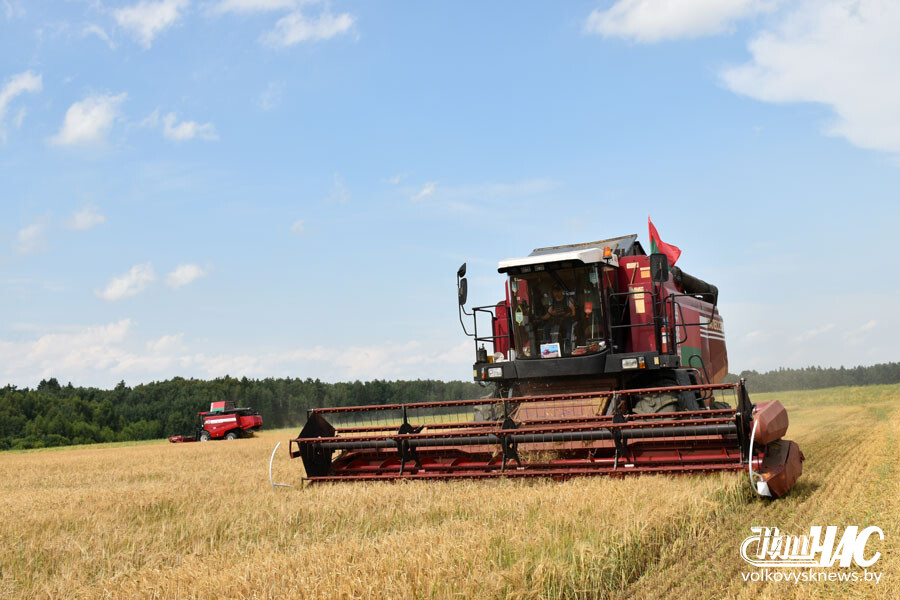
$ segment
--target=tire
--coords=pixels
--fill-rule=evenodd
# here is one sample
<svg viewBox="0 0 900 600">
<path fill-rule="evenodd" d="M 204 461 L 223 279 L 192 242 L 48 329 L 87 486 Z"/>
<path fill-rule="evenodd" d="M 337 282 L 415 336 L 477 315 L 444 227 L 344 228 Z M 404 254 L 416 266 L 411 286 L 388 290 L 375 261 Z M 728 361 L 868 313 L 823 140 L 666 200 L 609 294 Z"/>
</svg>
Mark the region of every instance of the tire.
<svg viewBox="0 0 900 600">
<path fill-rule="evenodd" d="M 225 440 L 234 440 L 238 438 L 237 432 L 231 431 L 225 435 Z"/>
<path fill-rule="evenodd" d="M 678 401 L 678 395 L 674 393 L 658 393 L 638 396 L 632 407 L 633 412 L 637 414 L 651 414 L 675 412 L 679 410 Z"/>
<path fill-rule="evenodd" d="M 207 442 L 211 440 L 209 432 L 205 431 L 202 431 L 199 437 L 199 441 L 202 442 Z"/>
<path fill-rule="evenodd" d="M 634 412 L 647 414 L 680 411 L 692 411 L 700 409 L 694 392 L 665 392 L 639 397 L 633 397 Z M 665 370 L 658 372 L 641 374 L 629 380 L 626 387 L 631 389 L 650 388 L 663 388 L 690 384 L 692 381 L 684 379 L 679 380 L 680 373 L 676 371 Z"/>
</svg>

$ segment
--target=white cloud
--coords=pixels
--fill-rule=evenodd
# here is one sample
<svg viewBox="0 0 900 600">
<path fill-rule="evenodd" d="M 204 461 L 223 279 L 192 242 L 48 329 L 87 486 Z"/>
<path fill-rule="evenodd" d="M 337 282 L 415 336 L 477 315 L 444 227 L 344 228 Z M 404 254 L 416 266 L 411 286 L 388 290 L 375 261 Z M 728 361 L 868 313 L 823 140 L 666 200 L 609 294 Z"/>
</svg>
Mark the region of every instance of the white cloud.
<svg viewBox="0 0 900 600">
<path fill-rule="evenodd" d="M 36 93 L 42 91 L 42 75 L 31 71 L 27 71 L 14 75 L 9 79 L 0 91 L 0 140 L 5 142 L 6 138 L 5 124 L 5 120 L 9 105 L 16 96 L 25 93 Z M 17 127 L 21 125 L 21 120 L 17 116 L 18 123 Z M 24 113 L 20 111 L 21 118 L 24 119 Z"/>
<path fill-rule="evenodd" d="M 213 378 L 226 375 L 256 377 L 315 377 L 327 381 L 435 378 L 448 380 L 464 378 L 470 368 L 473 351 L 471 340 L 450 342 L 440 339 L 330 347 L 298 345 L 292 348 L 254 352 L 204 352 L 189 348 L 182 333 L 170 333 L 144 340 L 136 339 L 135 322 L 125 318 L 102 325 L 42 327 L 32 339 L 13 341 L 0 340 L 0 384 L 33 385 L 42 378 L 54 377 L 80 385 L 112 386 L 122 378 L 133 384 L 177 376 Z M 432 352 L 432 348 L 446 348 L 444 352 Z"/>
<path fill-rule="evenodd" d="M 265 357 L 264 363 L 272 370 L 279 370 L 278 362 L 289 364 L 301 364 L 311 361 L 333 364 L 338 378 L 344 380 L 402 378 L 419 378 L 415 375 L 417 366 L 430 371 L 430 367 L 449 365 L 455 366 L 470 363 L 474 348 L 470 340 L 466 340 L 455 344 L 434 346 L 447 348 L 444 352 L 432 353 L 427 351 L 428 345 L 420 341 L 394 342 L 369 346 L 351 346 L 347 349 L 318 347 L 290 351 L 278 357 L 273 355 Z M 461 378 L 469 369 L 458 369 L 459 374 L 450 378 Z"/>
<path fill-rule="evenodd" d="M 225 375 L 255 377 L 312 376 L 328 381 L 342 381 L 384 379 L 413 379 L 425 377 L 460 379 L 469 370 L 473 352 L 471 340 L 453 344 L 439 343 L 430 344 L 422 341 L 388 342 L 368 346 L 330 347 L 319 346 L 256 354 L 232 354 L 224 353 L 212 355 L 200 353 L 182 357 L 183 364 L 207 377 L 220 377 Z M 432 347 L 448 348 L 445 352 L 435 353 L 427 351 Z"/>
<path fill-rule="evenodd" d="M 211 123 L 200 124 L 194 121 L 183 121 L 180 123 L 176 123 L 176 117 L 174 113 L 168 113 L 163 119 L 163 134 L 169 139 L 176 141 L 183 141 L 196 138 L 213 141 L 218 139 L 218 135 L 213 124 Z"/>
<path fill-rule="evenodd" d="M 778 0 L 620 0 L 607 10 L 594 9 L 588 17 L 584 27 L 587 32 L 608 37 L 620 37 L 646 43 L 683 38 L 690 38 L 727 32 L 736 21 L 773 8 Z"/>
<path fill-rule="evenodd" d="M 766 371 L 781 367 L 796 368 L 817 365 L 825 367 L 852 366 L 893 361 L 895 341 L 900 334 L 900 316 L 882 310 L 876 320 L 869 318 L 856 320 L 851 317 L 859 314 L 859 307 L 892 306 L 900 302 L 900 292 L 874 294 L 857 292 L 829 296 L 828 303 L 811 303 L 802 295 L 789 296 L 777 303 L 761 302 L 720 302 L 720 310 L 724 317 L 730 369 L 734 374 L 747 369 Z M 848 318 L 835 320 L 835 316 Z M 762 333 L 750 336 L 753 331 Z"/>
<path fill-rule="evenodd" d="M 177 268 L 168 274 L 166 278 L 166 284 L 171 287 L 176 289 L 182 287 L 191 283 L 197 279 L 206 276 L 207 272 L 197 264 L 179 264 Z"/>
<path fill-rule="evenodd" d="M 103 140 L 112 127 L 115 120 L 119 115 L 120 106 L 127 96 L 124 92 L 117 95 L 98 95 L 90 96 L 81 101 L 73 103 L 67 111 L 60 131 L 50 139 L 50 144 L 63 146 L 95 143 Z"/>
<path fill-rule="evenodd" d="M 154 128 L 158 126 L 160 119 L 160 109 L 156 108 L 153 112 L 149 113 L 146 117 L 136 124 L 137 127 L 147 127 Z"/>
<path fill-rule="evenodd" d="M 16 129 L 20 129 L 22 125 L 27 114 L 27 110 L 23 107 L 19 109 L 19 110 L 13 120 L 13 123 Z"/>
<path fill-rule="evenodd" d="M 258 106 L 264 111 L 269 111 L 281 104 L 284 88 L 284 84 L 280 82 L 271 82 L 267 85 L 266 89 L 261 92 L 258 99 Z"/>
<path fill-rule="evenodd" d="M 195 121 L 183 121 L 179 123 L 175 114 L 171 112 L 161 117 L 159 107 L 135 125 L 136 127 L 157 128 L 162 120 L 162 132 L 165 137 L 174 141 L 184 141 L 197 138 L 212 141 L 220 139 L 214 125 L 210 123 L 201 124 Z"/>
<path fill-rule="evenodd" d="M 808 330 L 792 339 L 796 342 L 803 342 L 820 336 L 829 332 L 835 328 L 835 323 L 827 323 L 827 324 Z"/>
<path fill-rule="evenodd" d="M 480 198 L 487 200 L 499 200 L 511 198 L 517 198 L 544 194 L 559 187 L 559 183 L 549 179 L 537 178 L 508 183 L 502 182 L 495 182 L 466 186 L 462 186 L 446 189 L 447 193 L 454 196 Z"/>
<path fill-rule="evenodd" d="M 303 219 L 296 220 L 291 226 L 290 229 L 291 233 L 300 234 L 304 233 L 305 229 L 305 223 Z"/>
<path fill-rule="evenodd" d="M 240 13 L 267 12 L 294 8 L 299 4 L 298 0 L 223 0 L 216 5 L 214 11 L 221 13 Z"/>
<path fill-rule="evenodd" d="M 16 247 L 17 251 L 23 254 L 28 254 L 43 250 L 46 246 L 45 235 L 45 223 L 41 221 L 37 221 L 19 230 L 16 237 Z"/>
<path fill-rule="evenodd" d="M 724 70 L 720 76 L 732 91 L 766 102 L 812 102 L 825 104 L 834 111 L 835 119 L 826 129 L 826 134 L 843 137 L 859 147 L 900 154 L 900 69 L 896 68 L 900 51 L 900 3 L 886 0 L 807 0 L 799 4 L 778 26 L 760 33 L 748 44 L 752 59 L 743 65 Z"/>
<path fill-rule="evenodd" d="M 854 344 L 858 344 L 867 340 L 875 330 L 878 324 L 877 320 L 872 319 L 868 321 L 860 326 L 844 332 L 842 336 L 847 342 Z"/>
<path fill-rule="evenodd" d="M 547 193 L 559 187 L 559 183 L 549 179 L 528 179 L 516 182 L 492 182 L 451 186 L 443 185 L 438 187 L 437 182 L 429 182 L 410 196 L 413 203 L 429 198 L 428 207 L 439 207 L 459 213 L 473 213 L 483 209 L 486 202 L 505 203 L 514 199 L 521 201 L 546 197 Z"/>
<path fill-rule="evenodd" d="M 744 341 L 748 343 L 756 343 L 767 342 L 772 339 L 773 334 L 771 332 L 762 330 L 755 330 L 751 331 L 744 335 Z"/>
<path fill-rule="evenodd" d="M 300 11 L 296 11 L 278 20 L 273 30 L 262 35 L 260 39 L 263 43 L 273 46 L 287 47 L 301 42 L 326 40 L 349 31 L 356 20 L 348 12 L 336 15 L 327 12 L 323 12 L 315 18 L 308 18 Z"/>
<path fill-rule="evenodd" d="M 102 326 L 83 327 L 72 330 L 45 334 L 32 341 L 20 342 L 0 342 L 0 357 L 7 380 L 33 385 L 39 379 L 54 376 L 60 377 L 65 374 L 76 376 L 90 369 L 108 369 L 118 362 L 122 352 L 115 347 L 124 340 L 132 324 L 128 318 Z"/>
<path fill-rule="evenodd" d="M 435 194 L 436 186 L 436 182 L 427 182 L 420 190 L 411 196 L 411 200 L 415 202 L 420 201 Z"/>
<path fill-rule="evenodd" d="M 21 18 L 25 16 L 25 10 L 20 0 L 3 0 L 4 13 L 7 21 L 11 21 L 15 18 Z"/>
<path fill-rule="evenodd" d="M 106 43 L 108 47 L 112 50 L 116 48 L 115 44 L 104 29 L 97 24 L 89 23 L 83 27 L 81 34 L 86 37 L 91 35 L 95 36 Z"/>
<path fill-rule="evenodd" d="M 149 49 L 155 37 L 176 23 L 181 17 L 181 11 L 188 6 L 189 0 L 143 0 L 137 4 L 116 10 L 112 13 L 118 25 L 133 34 L 141 45 Z"/>
<path fill-rule="evenodd" d="M 396 185 L 400 183 L 406 176 L 406 174 L 398 174 L 391 177 L 385 179 L 384 182 L 392 185 Z"/>
<path fill-rule="evenodd" d="M 143 382 L 159 379 L 163 372 L 170 377 L 181 373 L 183 365 L 190 362 L 189 357 L 183 357 L 182 334 L 166 335 L 147 342 L 145 351 L 138 351 L 132 342 L 134 323 L 126 318 L 105 325 L 81 326 L 60 326 L 31 340 L 11 342 L 0 340 L 0 380 L 21 385 L 33 385 L 41 379 L 56 377 L 62 381 L 71 381 L 77 384 L 111 386 L 124 377 L 133 378 Z"/>
<path fill-rule="evenodd" d="M 68 223 L 69 228 L 77 230 L 87 230 L 106 222 L 105 216 L 99 213 L 98 209 L 94 204 L 90 204 L 73 214 Z"/>
<path fill-rule="evenodd" d="M 176 334 L 170 334 L 164 335 L 157 339 L 148 341 L 146 345 L 148 352 L 155 354 L 162 354 L 174 352 L 180 352 L 186 349 L 183 343 L 183 332 Z"/>
<path fill-rule="evenodd" d="M 332 187 L 329 192 L 328 199 L 330 202 L 334 202 L 340 204 L 345 204 L 350 200 L 350 195 L 339 173 L 334 173 L 334 178 Z"/>
<path fill-rule="evenodd" d="M 143 290 L 156 279 L 155 271 L 151 263 L 138 264 L 134 266 L 127 272 L 119 276 L 112 278 L 103 290 L 95 292 L 97 296 L 109 301 L 115 301 L 135 295 Z"/>
<path fill-rule="evenodd" d="M 870 331 L 874 329 L 877 325 L 877 321 L 873 319 L 867 322 L 852 332 L 853 333 L 861 333 Z"/>
</svg>

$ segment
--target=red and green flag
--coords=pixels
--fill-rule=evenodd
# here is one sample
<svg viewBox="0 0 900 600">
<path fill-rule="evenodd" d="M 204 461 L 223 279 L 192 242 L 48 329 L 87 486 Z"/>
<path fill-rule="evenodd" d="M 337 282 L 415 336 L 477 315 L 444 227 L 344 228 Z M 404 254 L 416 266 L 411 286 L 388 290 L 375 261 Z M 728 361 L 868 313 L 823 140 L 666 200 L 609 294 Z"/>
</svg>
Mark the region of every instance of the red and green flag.
<svg viewBox="0 0 900 600">
<path fill-rule="evenodd" d="M 674 266 L 676 261 L 680 257 L 681 251 L 678 247 L 666 243 L 661 240 L 657 230 L 648 216 L 650 243 L 651 253 L 662 253 L 666 255 L 670 266 Z"/>
</svg>

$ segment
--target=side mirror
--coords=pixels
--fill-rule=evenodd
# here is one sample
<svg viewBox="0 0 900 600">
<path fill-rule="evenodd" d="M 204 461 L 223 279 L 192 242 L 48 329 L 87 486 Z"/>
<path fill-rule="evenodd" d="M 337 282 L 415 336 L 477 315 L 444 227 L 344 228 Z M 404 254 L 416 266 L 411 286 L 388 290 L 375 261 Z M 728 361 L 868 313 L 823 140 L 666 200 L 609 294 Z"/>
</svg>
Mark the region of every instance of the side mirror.
<svg viewBox="0 0 900 600">
<path fill-rule="evenodd" d="M 467 281 L 464 277 L 458 281 L 458 301 L 460 306 L 465 305 L 467 298 Z"/>
<path fill-rule="evenodd" d="M 460 278 L 464 277 L 466 273 L 466 267 L 467 267 L 466 263 L 463 263 L 459 268 L 457 273 L 457 277 Z"/>
<path fill-rule="evenodd" d="M 655 283 L 659 284 L 668 281 L 669 275 L 669 267 L 667 255 L 660 253 L 655 253 L 650 255 L 650 268 L 651 280 Z"/>
</svg>

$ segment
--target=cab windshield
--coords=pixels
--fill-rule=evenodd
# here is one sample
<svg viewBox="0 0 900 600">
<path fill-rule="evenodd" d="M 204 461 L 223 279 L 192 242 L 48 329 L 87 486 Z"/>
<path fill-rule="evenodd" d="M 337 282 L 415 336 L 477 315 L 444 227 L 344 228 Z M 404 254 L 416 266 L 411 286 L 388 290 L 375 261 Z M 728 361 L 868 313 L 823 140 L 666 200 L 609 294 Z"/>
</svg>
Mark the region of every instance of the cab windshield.
<svg viewBox="0 0 900 600">
<path fill-rule="evenodd" d="M 576 356 L 596 353 L 605 349 L 606 327 L 600 271 L 596 264 L 571 268 L 538 270 L 528 273 L 520 273 L 510 276 L 510 306 L 516 359 L 531 359 Z"/>
</svg>

